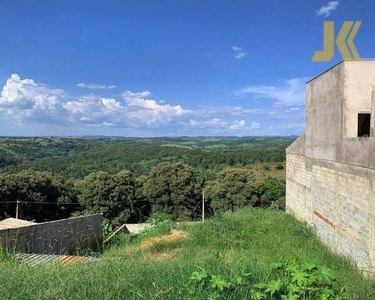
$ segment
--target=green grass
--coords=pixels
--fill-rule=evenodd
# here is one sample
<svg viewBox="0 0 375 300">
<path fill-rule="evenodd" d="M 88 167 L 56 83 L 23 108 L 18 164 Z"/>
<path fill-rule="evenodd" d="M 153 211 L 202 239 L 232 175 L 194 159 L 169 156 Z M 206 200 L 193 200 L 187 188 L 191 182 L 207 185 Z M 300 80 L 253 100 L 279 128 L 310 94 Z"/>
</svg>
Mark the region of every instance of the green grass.
<svg viewBox="0 0 375 300">
<path fill-rule="evenodd" d="M 191 288 L 189 281 L 192 272 L 203 269 L 210 273 L 219 275 L 223 278 L 230 280 L 243 273 L 250 273 L 251 283 L 271 281 L 271 263 L 282 263 L 301 262 L 307 259 L 312 259 L 332 269 L 338 280 L 340 287 L 344 287 L 351 294 L 353 299 L 375 299 L 375 284 L 363 278 L 353 265 L 349 261 L 331 253 L 326 247 L 322 245 L 306 226 L 285 213 L 267 210 L 243 209 L 233 213 L 228 213 L 197 225 L 186 225 L 178 228 L 188 232 L 190 238 L 172 243 L 165 242 L 145 249 L 140 248 L 141 243 L 154 235 L 163 235 L 170 226 L 138 236 L 122 236 L 118 242 L 104 253 L 100 262 L 88 265 L 74 265 L 69 267 L 53 266 L 34 267 L 20 266 L 9 260 L 0 261 L 0 294 L 2 299 L 188 299 Z M 249 287 L 237 290 L 229 299 L 249 299 Z"/>
<path fill-rule="evenodd" d="M 0 249 L 0 263 L 5 263 L 10 262 L 12 258 L 11 257 L 10 253 L 8 253 L 5 249 L 1 248 Z"/>
</svg>

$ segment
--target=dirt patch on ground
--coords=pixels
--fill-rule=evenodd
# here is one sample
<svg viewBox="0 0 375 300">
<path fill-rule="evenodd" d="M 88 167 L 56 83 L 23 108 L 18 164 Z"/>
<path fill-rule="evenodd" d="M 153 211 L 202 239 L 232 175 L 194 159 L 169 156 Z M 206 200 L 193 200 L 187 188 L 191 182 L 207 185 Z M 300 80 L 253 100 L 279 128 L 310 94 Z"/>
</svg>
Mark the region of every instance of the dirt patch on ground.
<svg viewBox="0 0 375 300">
<path fill-rule="evenodd" d="M 189 237 L 189 235 L 186 231 L 180 230 L 173 230 L 170 234 L 160 237 L 154 237 L 149 239 L 142 242 L 140 246 L 141 249 L 144 250 L 148 249 L 158 244 L 163 243 L 168 244 L 172 244 L 180 241 L 185 240 Z"/>
</svg>

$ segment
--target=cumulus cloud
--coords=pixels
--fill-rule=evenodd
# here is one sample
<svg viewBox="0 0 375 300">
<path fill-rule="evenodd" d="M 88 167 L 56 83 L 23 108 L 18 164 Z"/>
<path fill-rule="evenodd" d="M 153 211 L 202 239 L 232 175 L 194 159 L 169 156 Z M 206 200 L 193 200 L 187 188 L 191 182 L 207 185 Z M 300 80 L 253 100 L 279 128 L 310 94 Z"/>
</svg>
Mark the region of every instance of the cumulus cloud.
<svg viewBox="0 0 375 300">
<path fill-rule="evenodd" d="M 210 132 L 227 134 L 236 129 L 242 133 L 250 129 L 257 129 L 256 122 L 248 126 L 245 117 L 259 115 L 268 113 L 264 110 L 247 108 L 239 106 L 200 106 L 195 109 L 189 109 L 179 104 L 173 104 L 169 102 L 156 100 L 150 91 L 145 90 L 139 92 L 127 91 L 116 97 L 105 97 L 94 94 L 72 95 L 62 89 L 53 88 L 41 83 L 36 82 L 32 79 L 24 79 L 14 73 L 8 78 L 3 87 L 0 96 L 0 114 L 7 118 L 16 120 L 20 126 L 30 121 L 40 123 L 53 123 L 58 125 L 101 128 L 114 127 L 121 129 L 149 130 L 158 129 L 174 132 L 181 130 L 190 134 L 191 130 L 204 133 Z"/>
<path fill-rule="evenodd" d="M 235 130 L 240 130 L 245 128 L 246 124 L 245 120 L 242 120 L 238 121 L 234 121 L 232 125 L 231 124 L 230 129 Z"/>
<path fill-rule="evenodd" d="M 22 79 L 16 74 L 12 74 L 6 82 L 2 90 L 0 100 L 0 111 L 13 117 L 18 120 L 25 119 L 34 119 L 39 117 L 50 120 L 56 119 L 60 119 L 60 115 L 61 101 L 66 97 L 66 93 L 60 89 L 54 89 L 42 84 L 37 84 L 31 79 Z"/>
<path fill-rule="evenodd" d="M 112 89 L 116 88 L 116 85 L 105 85 L 90 83 L 78 83 L 77 86 L 81 88 L 90 89 L 98 89 L 96 90 L 105 89 Z"/>
<path fill-rule="evenodd" d="M 126 102 L 128 107 L 128 114 L 131 119 L 150 125 L 159 126 L 157 125 L 168 123 L 175 119 L 180 118 L 187 115 L 191 113 L 192 111 L 185 109 L 180 105 L 175 105 L 165 104 L 152 99 L 150 99 L 151 95 L 150 91 L 136 92 L 127 91 L 121 95 Z"/>
<path fill-rule="evenodd" d="M 31 79 L 22 79 L 16 74 L 12 74 L 8 79 L 2 89 L 0 100 L 0 112 L 9 116 L 20 122 L 23 120 L 34 120 L 44 123 L 51 123 L 66 124 L 70 122 L 75 122 L 83 124 L 103 124 L 103 122 L 111 123 L 111 120 L 120 121 L 119 114 L 125 110 L 119 101 L 109 98 L 104 98 L 94 95 L 86 95 L 78 97 L 74 97 L 61 89 L 55 89 L 43 84 L 37 83 Z"/>
<path fill-rule="evenodd" d="M 331 13 L 337 9 L 339 5 L 339 1 L 331 1 L 316 11 L 316 15 L 319 16 L 323 16 L 327 17 L 331 15 Z"/>
<path fill-rule="evenodd" d="M 111 98 L 102 98 L 98 96 L 94 95 L 86 95 L 73 100 L 69 101 L 61 106 L 66 110 L 68 120 L 71 122 L 81 123 L 89 125 L 98 124 L 123 124 L 125 120 L 122 118 L 125 110 L 121 103 Z"/>
<path fill-rule="evenodd" d="M 256 98 L 266 98 L 276 100 L 275 104 L 281 106 L 288 106 L 302 104 L 305 102 L 305 82 L 309 79 L 306 77 L 299 78 L 294 78 L 289 80 L 283 81 L 283 85 L 273 86 L 275 85 L 255 86 L 248 86 L 242 89 L 237 92 L 238 95 L 250 94 Z"/>
<path fill-rule="evenodd" d="M 43 105 L 47 104 L 48 102 L 52 103 L 56 103 L 58 97 L 62 96 L 64 94 L 63 90 L 57 89 L 52 89 L 45 85 L 36 84 L 32 79 L 22 79 L 16 74 L 12 74 L 5 84 L 1 93 L 0 102 L 0 106 L 11 107 L 17 107 L 21 108 L 26 109 L 32 108 L 34 105 L 39 103 Z"/>
</svg>

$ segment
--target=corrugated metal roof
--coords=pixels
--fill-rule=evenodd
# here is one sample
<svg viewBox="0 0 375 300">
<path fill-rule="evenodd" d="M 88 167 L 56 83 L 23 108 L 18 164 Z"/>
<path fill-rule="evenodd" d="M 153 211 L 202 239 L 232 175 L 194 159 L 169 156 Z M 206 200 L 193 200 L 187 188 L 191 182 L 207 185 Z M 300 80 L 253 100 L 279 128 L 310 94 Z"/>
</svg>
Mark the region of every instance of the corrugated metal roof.
<svg viewBox="0 0 375 300">
<path fill-rule="evenodd" d="M 55 263 L 65 266 L 73 264 L 80 262 L 87 263 L 91 263 L 99 260 L 100 259 L 95 257 L 81 256 L 58 255 L 36 254 L 32 254 L 20 253 L 15 256 L 16 260 L 22 264 L 27 264 L 33 266 L 44 264 L 51 264 Z"/>
<path fill-rule="evenodd" d="M 10 218 L 0 221 L 0 230 L 12 228 L 17 228 L 31 225 L 36 224 L 36 223 L 19 219 L 11 218 Z"/>
</svg>

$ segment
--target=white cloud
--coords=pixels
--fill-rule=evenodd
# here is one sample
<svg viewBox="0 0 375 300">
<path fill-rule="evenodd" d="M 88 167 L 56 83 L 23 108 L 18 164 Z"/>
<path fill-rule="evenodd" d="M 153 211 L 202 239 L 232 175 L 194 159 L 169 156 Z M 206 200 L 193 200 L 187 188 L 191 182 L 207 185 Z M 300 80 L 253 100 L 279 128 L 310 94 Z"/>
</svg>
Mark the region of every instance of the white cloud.
<svg viewBox="0 0 375 300">
<path fill-rule="evenodd" d="M 102 103 L 108 111 L 117 111 L 123 108 L 120 102 L 119 102 L 112 98 L 101 98 L 101 101 Z"/>
<path fill-rule="evenodd" d="M 240 52 L 235 55 L 235 59 L 241 59 L 247 56 L 247 53 L 245 52 Z"/>
<path fill-rule="evenodd" d="M 250 126 L 250 129 L 260 129 L 261 125 L 260 127 L 260 123 L 256 122 L 252 122 Z"/>
<path fill-rule="evenodd" d="M 190 119 L 187 121 L 181 122 L 182 125 L 192 128 L 199 129 L 214 129 L 225 128 L 227 124 L 228 123 L 218 118 L 212 118 L 214 119 L 206 120 L 198 120 Z"/>
<path fill-rule="evenodd" d="M 327 17 L 330 16 L 331 13 L 337 9 L 339 5 L 339 1 L 331 1 L 327 3 L 327 4 L 316 11 L 316 15 L 319 16 L 323 16 Z"/>
<path fill-rule="evenodd" d="M 125 111 L 120 102 L 110 98 L 104 98 L 94 95 L 86 95 L 78 97 L 73 97 L 63 90 L 51 88 L 46 85 L 38 83 L 31 79 L 21 79 L 19 75 L 13 74 L 8 79 L 2 89 L 0 100 L 0 112 L 7 115 L 20 122 L 24 120 L 32 120 L 44 123 L 49 123 L 66 124 L 70 122 L 74 122 L 87 125 L 107 123 L 114 121 L 122 123 L 124 119 L 120 117 L 120 113 Z"/>
<path fill-rule="evenodd" d="M 60 114 L 61 102 L 66 96 L 66 93 L 60 89 L 53 89 L 45 85 L 36 83 L 31 79 L 22 79 L 16 74 L 12 74 L 6 82 L 2 90 L 0 100 L 0 111 L 18 120 L 27 119 L 34 119 L 38 118 L 45 119 L 50 121 L 62 118 Z"/>
<path fill-rule="evenodd" d="M 139 92 L 135 92 L 127 91 L 122 94 L 122 96 L 125 98 L 147 98 L 151 96 L 152 94 L 151 92 L 147 91 Z"/>
<path fill-rule="evenodd" d="M 195 109 L 189 109 L 179 104 L 173 104 L 169 102 L 155 100 L 151 92 L 147 91 L 134 92 L 126 91 L 118 97 L 105 97 L 94 94 L 72 95 L 62 89 L 52 88 L 44 84 L 38 83 L 31 79 L 22 79 L 18 74 L 12 74 L 3 86 L 0 96 L 0 117 L 16 121 L 18 127 L 24 126 L 25 130 L 29 124 L 46 123 L 67 126 L 74 126 L 74 128 L 106 128 L 110 127 L 114 130 L 162 130 L 159 132 L 181 132 L 185 134 L 194 134 L 194 132 L 220 134 L 232 134 L 234 129 L 246 134 L 251 129 L 257 129 L 259 123 L 252 122 L 249 127 L 245 121 L 247 116 L 262 115 L 268 116 L 268 112 L 261 109 L 254 109 L 237 106 L 200 106 Z M 296 121 L 288 120 L 289 124 Z"/>
<path fill-rule="evenodd" d="M 250 126 L 247 126 L 247 124 L 245 120 L 235 120 L 229 127 L 230 130 L 243 131 L 243 132 L 254 133 L 254 131 L 258 131 L 261 127 L 260 123 L 255 121 L 251 122 Z"/>
<path fill-rule="evenodd" d="M 262 109 L 250 109 L 239 106 L 200 106 L 199 109 L 195 110 L 195 114 L 209 117 L 216 116 L 226 116 L 241 117 L 253 115 L 259 115 L 267 113 L 267 111 Z"/>
<path fill-rule="evenodd" d="M 121 103 L 111 98 L 102 98 L 98 96 L 94 95 L 86 95 L 73 100 L 69 101 L 62 105 L 68 114 L 67 113 L 67 117 L 70 122 L 74 122 L 81 123 L 89 125 L 98 124 L 124 124 L 125 119 L 123 118 L 125 110 Z"/>
<path fill-rule="evenodd" d="M 128 115 L 131 119 L 136 120 L 145 124 L 150 125 L 157 126 L 161 124 L 169 123 L 173 120 L 179 117 L 182 117 L 192 112 L 191 111 L 183 108 L 181 105 L 173 105 L 161 103 L 155 100 L 146 98 L 151 97 L 151 93 L 148 91 L 139 92 L 135 93 L 130 91 L 126 91 L 122 95 L 128 106 Z"/>
<path fill-rule="evenodd" d="M 248 86 L 236 92 L 238 96 L 244 99 L 249 99 L 249 101 L 255 102 L 264 101 L 264 105 L 268 107 L 267 112 L 262 115 L 262 117 L 269 126 L 273 126 L 273 128 L 267 131 L 267 127 L 263 126 L 261 127 L 259 123 L 254 122 L 249 126 L 250 132 L 255 129 L 257 133 L 269 134 L 272 133 L 281 135 L 290 133 L 297 134 L 301 133 L 305 119 L 305 111 L 304 107 L 305 101 L 305 82 L 309 80 L 309 77 L 301 77 L 288 80 L 282 80 L 279 84 L 257 85 Z"/>
<path fill-rule="evenodd" d="M 36 84 L 32 79 L 22 79 L 16 74 L 12 74 L 5 84 L 1 93 L 0 101 L 0 105 L 5 106 L 18 107 L 26 109 L 31 107 L 38 103 L 46 105 L 49 98 L 51 103 L 55 103 L 57 101 L 57 97 L 61 96 L 64 94 L 63 90 L 57 89 L 52 89 L 45 85 Z"/>
<path fill-rule="evenodd" d="M 242 120 L 238 121 L 234 121 L 232 125 L 231 124 L 230 129 L 235 130 L 241 130 L 245 128 L 246 124 L 245 120 Z"/>
<path fill-rule="evenodd" d="M 242 48 L 238 46 L 232 46 L 232 50 L 236 53 L 235 54 L 234 58 L 237 59 L 241 59 L 247 56 L 247 53 L 243 51 L 242 52 Z"/>
<path fill-rule="evenodd" d="M 77 86 L 81 88 L 90 89 L 112 89 L 116 88 L 116 85 L 105 85 L 90 83 L 78 83 Z"/>
<path fill-rule="evenodd" d="M 276 100 L 275 104 L 281 106 L 302 105 L 305 101 L 305 82 L 309 79 L 306 77 L 302 77 L 300 78 L 296 78 L 284 81 L 284 85 L 275 86 L 271 85 L 267 86 L 247 86 L 236 93 L 239 95 L 249 94 L 258 98 L 266 98 Z"/>
<path fill-rule="evenodd" d="M 237 46 L 232 46 L 232 50 L 237 51 L 242 51 L 242 48 Z"/>
</svg>

